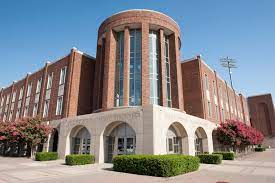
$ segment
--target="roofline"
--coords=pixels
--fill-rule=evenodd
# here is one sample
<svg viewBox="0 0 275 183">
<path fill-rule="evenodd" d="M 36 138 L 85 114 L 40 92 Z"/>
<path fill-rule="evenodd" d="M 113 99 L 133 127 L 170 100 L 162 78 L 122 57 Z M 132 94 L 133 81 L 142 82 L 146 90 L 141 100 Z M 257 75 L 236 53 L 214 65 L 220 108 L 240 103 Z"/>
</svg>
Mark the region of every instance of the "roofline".
<svg viewBox="0 0 275 183">
<path fill-rule="evenodd" d="M 172 18 L 164 13 L 158 11 L 147 9 L 127 9 L 129 10 L 124 10 L 116 13 L 106 18 L 105 20 L 115 15 L 119 15 L 117 14 L 133 11 L 145 11 L 157 13 L 165 16 L 172 20 L 178 27 L 179 28 L 180 28 L 179 24 Z"/>
<path fill-rule="evenodd" d="M 262 93 L 264 94 L 253 95 L 246 97 L 249 98 L 257 97 L 270 95 L 272 96 L 272 94 L 270 93 Z"/>
</svg>

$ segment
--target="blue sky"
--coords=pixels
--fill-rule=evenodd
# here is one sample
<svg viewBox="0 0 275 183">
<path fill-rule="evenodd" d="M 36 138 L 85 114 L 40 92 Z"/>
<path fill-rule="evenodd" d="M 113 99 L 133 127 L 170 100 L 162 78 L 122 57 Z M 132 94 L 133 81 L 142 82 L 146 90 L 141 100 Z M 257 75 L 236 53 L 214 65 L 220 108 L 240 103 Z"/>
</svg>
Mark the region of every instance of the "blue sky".
<svg viewBox="0 0 275 183">
<path fill-rule="evenodd" d="M 28 72 L 32 72 L 44 66 L 46 61 L 53 61 L 68 53 L 73 46 L 95 57 L 96 47 L 97 29 L 102 21 L 109 16 L 122 10 L 139 8 L 160 11 L 172 17 L 181 26 L 182 41 L 181 58 L 186 59 L 201 54 L 204 60 L 221 75 L 224 79 L 228 80 L 227 71 L 221 67 L 218 60 L 224 56 L 229 56 L 238 60 L 238 68 L 233 71 L 233 80 L 236 90 L 248 95 L 254 95 L 264 93 L 272 93 L 274 98 L 275 92 L 275 0 L 269 0 L 199 0 L 190 1 L 184 0 L 124 0 L 80 1 L 60 0 L 56 1 L 28 0 L 1 1 L 0 14 L 0 87 L 7 86 L 14 80 L 18 80 L 25 76 Z"/>
</svg>

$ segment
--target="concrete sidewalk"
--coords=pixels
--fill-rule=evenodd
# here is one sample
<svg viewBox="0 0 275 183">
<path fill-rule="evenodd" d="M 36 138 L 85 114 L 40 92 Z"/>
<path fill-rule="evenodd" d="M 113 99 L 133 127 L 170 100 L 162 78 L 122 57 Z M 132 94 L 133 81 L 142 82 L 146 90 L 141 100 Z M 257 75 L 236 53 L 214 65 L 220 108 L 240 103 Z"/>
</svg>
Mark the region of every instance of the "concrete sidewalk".
<svg viewBox="0 0 275 183">
<path fill-rule="evenodd" d="M 63 165 L 64 160 L 45 162 L 37 162 L 24 158 L 8 158 L 0 157 L 0 183 L 29 183 L 34 182 L 49 183 L 58 182 L 75 183 L 73 182 L 82 183 L 108 183 L 112 182 L 116 183 L 152 183 L 157 182 L 180 183 L 214 183 L 218 182 L 243 183 L 275 183 L 275 148 L 267 151 L 252 154 L 245 157 L 240 160 L 230 161 L 223 161 L 223 164 L 219 165 L 204 165 L 203 163 L 198 171 L 170 178 L 163 178 L 137 175 L 115 172 L 110 170 L 113 165 L 109 164 L 76 166 L 69 166 Z"/>
</svg>

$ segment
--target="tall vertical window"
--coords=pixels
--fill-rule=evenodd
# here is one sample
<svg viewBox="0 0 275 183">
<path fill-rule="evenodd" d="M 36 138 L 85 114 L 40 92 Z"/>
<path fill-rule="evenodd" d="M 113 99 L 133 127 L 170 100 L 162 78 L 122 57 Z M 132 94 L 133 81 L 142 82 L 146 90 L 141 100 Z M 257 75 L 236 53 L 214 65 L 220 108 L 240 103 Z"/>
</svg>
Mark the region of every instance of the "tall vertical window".
<svg viewBox="0 0 275 183">
<path fill-rule="evenodd" d="M 141 105 L 141 31 L 138 29 L 133 29 L 131 30 L 130 31 L 130 77 L 129 81 L 130 85 L 129 96 L 129 104 L 130 106 Z"/>
<path fill-rule="evenodd" d="M 66 66 L 62 68 L 60 73 L 60 77 L 59 84 L 60 85 L 64 84 L 66 79 L 66 75 L 67 67 Z"/>
<path fill-rule="evenodd" d="M 52 85 L 52 83 L 53 73 L 49 74 L 48 73 L 47 87 L 46 86 L 47 91 L 49 89 L 51 89 Z"/>
<path fill-rule="evenodd" d="M 30 97 L 32 88 L 32 83 L 29 83 L 27 89 L 27 96 L 25 97 Z"/>
<path fill-rule="evenodd" d="M 212 113 L 211 106 L 211 102 L 209 101 L 207 102 L 208 106 L 208 116 L 211 117 Z"/>
<path fill-rule="evenodd" d="M 29 110 L 29 106 L 25 106 L 24 110 L 23 117 L 27 117 L 28 115 Z"/>
<path fill-rule="evenodd" d="M 12 99 L 12 103 L 14 103 L 16 98 L 16 92 L 13 92 Z"/>
<path fill-rule="evenodd" d="M 117 45 L 116 62 L 116 66 L 115 83 L 115 91 L 114 96 L 115 94 L 115 106 L 122 106 L 123 104 L 123 83 L 124 65 L 124 32 L 122 31 L 123 32 L 118 32 L 117 37 Z"/>
<path fill-rule="evenodd" d="M 38 110 L 38 103 L 35 103 L 33 108 L 33 112 L 32 116 L 34 117 L 37 116 Z"/>
<path fill-rule="evenodd" d="M 167 99 L 167 106 L 170 107 L 172 106 L 171 95 L 171 86 L 170 71 L 170 67 L 169 50 L 169 40 L 168 36 L 165 36 L 164 41 L 165 41 L 164 46 L 164 52 L 165 66 L 166 64 L 165 71 L 166 69 L 165 74 L 167 89 L 166 95 Z"/>
<path fill-rule="evenodd" d="M 45 100 L 44 104 L 43 117 L 43 118 L 48 117 L 48 113 L 49 109 L 50 100 Z"/>
<path fill-rule="evenodd" d="M 36 90 L 36 94 L 39 93 L 40 93 L 42 82 L 42 78 L 40 78 L 37 82 Z"/>
<path fill-rule="evenodd" d="M 159 66 L 158 62 L 159 50 L 158 39 L 159 41 L 158 34 L 156 31 L 150 31 L 149 36 L 149 65 L 150 83 L 150 103 L 153 104 L 159 104 Z"/>
<path fill-rule="evenodd" d="M 57 115 L 61 115 L 62 114 L 63 102 L 63 96 L 61 96 L 57 98 L 56 114 Z"/>
<path fill-rule="evenodd" d="M 19 99 L 20 101 L 23 97 L 23 95 L 24 87 L 21 87 L 20 90 L 19 95 Z"/>
<path fill-rule="evenodd" d="M 205 85 L 205 90 L 209 90 L 208 76 L 205 74 L 205 83 L 204 81 Z"/>
</svg>

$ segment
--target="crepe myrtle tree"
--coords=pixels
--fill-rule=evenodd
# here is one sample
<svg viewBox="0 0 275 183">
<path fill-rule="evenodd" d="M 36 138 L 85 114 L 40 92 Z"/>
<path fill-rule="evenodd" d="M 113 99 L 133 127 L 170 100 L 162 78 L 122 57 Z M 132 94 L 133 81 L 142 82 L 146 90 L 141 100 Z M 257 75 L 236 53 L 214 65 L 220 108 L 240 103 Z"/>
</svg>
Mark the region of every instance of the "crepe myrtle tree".
<svg viewBox="0 0 275 183">
<path fill-rule="evenodd" d="M 263 134 L 258 130 L 250 126 L 249 126 L 242 122 L 234 120 L 228 120 L 224 123 L 221 123 L 219 127 L 217 129 L 217 138 L 220 143 L 226 145 L 232 146 L 235 152 L 237 148 L 241 146 L 257 145 L 261 144 L 264 138 Z"/>
<path fill-rule="evenodd" d="M 13 122 L 4 122 L 0 121 L 0 142 L 6 143 L 27 144 L 27 145 L 31 150 L 31 158 L 33 158 L 37 147 L 38 145 L 46 142 L 49 134 L 51 133 L 52 129 L 51 127 L 43 122 L 38 118 L 27 118 Z"/>
</svg>

